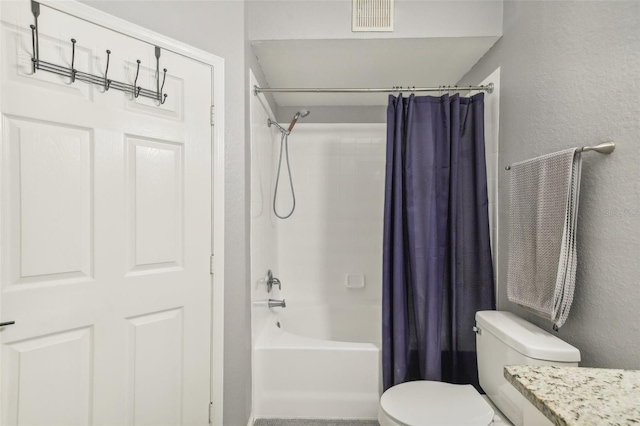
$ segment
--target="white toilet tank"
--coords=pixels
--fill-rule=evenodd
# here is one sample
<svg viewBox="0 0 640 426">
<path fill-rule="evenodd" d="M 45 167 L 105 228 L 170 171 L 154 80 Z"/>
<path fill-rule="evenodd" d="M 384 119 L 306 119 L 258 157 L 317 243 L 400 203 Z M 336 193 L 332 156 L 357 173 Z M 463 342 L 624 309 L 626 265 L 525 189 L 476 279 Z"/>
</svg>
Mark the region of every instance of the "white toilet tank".
<svg viewBox="0 0 640 426">
<path fill-rule="evenodd" d="M 499 311 L 478 311 L 475 316 L 477 329 L 476 338 L 479 381 L 480 385 L 487 395 L 504 415 L 516 426 L 526 425 L 526 412 L 537 411 L 504 377 L 503 366 L 513 364 L 534 365 L 577 366 L 580 359 L 580 354 L 579 350 L 549 333 L 509 312 Z"/>
</svg>

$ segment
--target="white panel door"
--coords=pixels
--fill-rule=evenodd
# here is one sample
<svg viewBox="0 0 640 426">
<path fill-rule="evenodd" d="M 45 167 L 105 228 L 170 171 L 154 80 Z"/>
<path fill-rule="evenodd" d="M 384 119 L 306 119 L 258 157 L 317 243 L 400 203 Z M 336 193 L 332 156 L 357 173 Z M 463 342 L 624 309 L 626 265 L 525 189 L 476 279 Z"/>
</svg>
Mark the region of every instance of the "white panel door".
<svg viewBox="0 0 640 426">
<path fill-rule="evenodd" d="M 162 49 L 159 67 L 169 69 L 164 90 L 168 96 L 165 104 L 78 81 L 41 71 L 32 72 L 30 24 L 34 23 L 29 2 L 2 2 L 0 80 L 1 101 L 0 320 L 17 322 L 0 330 L 0 424 L 5 425 L 207 425 L 210 394 L 211 308 L 211 169 L 212 165 L 210 111 L 212 95 L 212 67 Z M 107 48 L 111 51 L 108 78 L 133 84 L 138 59 L 142 60 L 137 84 L 150 90 L 156 87 L 155 47 L 41 5 L 39 23 L 40 59 L 69 67 L 71 63 L 71 38 L 76 38 L 75 69 L 104 76 Z"/>
</svg>

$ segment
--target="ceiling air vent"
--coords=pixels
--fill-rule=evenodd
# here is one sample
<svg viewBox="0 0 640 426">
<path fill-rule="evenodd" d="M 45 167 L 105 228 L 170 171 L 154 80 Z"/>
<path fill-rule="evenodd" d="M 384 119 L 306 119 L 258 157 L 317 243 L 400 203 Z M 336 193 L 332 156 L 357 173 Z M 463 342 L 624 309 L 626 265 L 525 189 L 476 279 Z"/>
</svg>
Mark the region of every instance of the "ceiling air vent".
<svg viewBox="0 0 640 426">
<path fill-rule="evenodd" d="M 353 14 L 352 31 L 369 31 L 373 32 L 382 31 L 393 31 L 394 21 L 394 0 L 353 0 Z"/>
</svg>

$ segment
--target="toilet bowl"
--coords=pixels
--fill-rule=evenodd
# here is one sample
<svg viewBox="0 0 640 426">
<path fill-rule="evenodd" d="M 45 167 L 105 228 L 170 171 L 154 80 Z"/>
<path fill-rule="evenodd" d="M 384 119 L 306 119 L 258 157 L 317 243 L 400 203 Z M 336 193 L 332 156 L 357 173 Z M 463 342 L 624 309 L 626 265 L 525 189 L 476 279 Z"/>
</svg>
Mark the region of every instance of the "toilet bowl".
<svg viewBox="0 0 640 426">
<path fill-rule="evenodd" d="M 387 390 L 381 398 L 380 402 L 378 419 L 381 426 L 487 426 L 492 424 L 495 412 L 479 393 L 470 385 L 459 385 L 440 382 L 426 381 L 414 381 L 397 385 Z"/>
<path fill-rule="evenodd" d="M 551 425 L 549 421 L 511 385 L 505 380 L 503 370 L 506 364 L 577 366 L 580 359 L 580 352 L 574 347 L 545 331 L 509 312 L 493 311 L 476 312 L 476 340 L 479 383 L 488 398 L 495 406 L 497 412 L 473 386 L 429 381 L 415 381 L 398 384 L 386 390 L 380 400 L 378 419 L 381 426 L 488 426 L 494 423 L 494 416 L 498 415 L 498 423 L 505 424 L 511 423 L 516 426 Z"/>
</svg>

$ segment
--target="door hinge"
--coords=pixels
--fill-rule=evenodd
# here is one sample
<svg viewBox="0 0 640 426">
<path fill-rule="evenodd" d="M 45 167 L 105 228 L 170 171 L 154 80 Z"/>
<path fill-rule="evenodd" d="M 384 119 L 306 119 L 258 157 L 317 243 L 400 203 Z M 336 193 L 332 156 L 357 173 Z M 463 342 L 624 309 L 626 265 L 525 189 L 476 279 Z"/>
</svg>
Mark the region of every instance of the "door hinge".
<svg viewBox="0 0 640 426">
<path fill-rule="evenodd" d="M 215 123 L 215 106 L 213 105 L 211 105 L 210 117 L 210 121 L 211 125 L 214 125 Z"/>
<path fill-rule="evenodd" d="M 214 263 L 214 254 L 210 255 L 210 274 L 214 275 L 214 268 L 215 264 Z"/>
<path fill-rule="evenodd" d="M 213 422 L 213 415 L 214 417 L 213 408 L 213 404 L 214 403 L 210 402 L 209 407 L 208 420 L 209 424 L 212 424 Z"/>
</svg>

